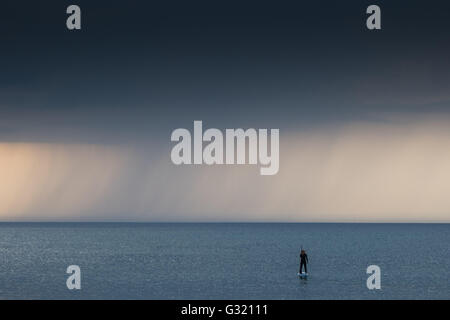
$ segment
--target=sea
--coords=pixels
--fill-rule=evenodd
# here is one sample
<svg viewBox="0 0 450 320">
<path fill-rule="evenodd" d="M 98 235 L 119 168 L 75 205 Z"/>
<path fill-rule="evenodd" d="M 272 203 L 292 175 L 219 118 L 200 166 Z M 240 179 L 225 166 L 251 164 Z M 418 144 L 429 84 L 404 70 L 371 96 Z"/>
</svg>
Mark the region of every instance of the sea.
<svg viewBox="0 0 450 320">
<path fill-rule="evenodd" d="M 315 299 L 450 299 L 450 224 L 434 224 L 276 223 L 0 223 L 0 299 L 286 299 L 290 300 Z M 69 290 L 66 283 L 71 274 L 67 273 L 67 268 L 72 265 L 80 266 L 80 289 Z M 302 247 L 307 252 L 309 260 L 307 279 L 300 279 L 297 275 L 299 264 L 299 252 Z M 380 289 L 369 289 L 367 268 L 372 265 L 379 266 Z"/>
</svg>

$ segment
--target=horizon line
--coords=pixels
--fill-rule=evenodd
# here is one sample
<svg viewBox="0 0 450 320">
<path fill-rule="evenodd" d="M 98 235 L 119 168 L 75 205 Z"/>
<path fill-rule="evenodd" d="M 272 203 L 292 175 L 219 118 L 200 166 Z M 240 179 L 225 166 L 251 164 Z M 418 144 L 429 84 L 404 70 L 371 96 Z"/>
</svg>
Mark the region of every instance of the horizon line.
<svg viewBox="0 0 450 320">
<path fill-rule="evenodd" d="M 87 220 L 82 220 L 78 221 L 72 220 L 59 221 L 55 220 L 16 221 L 4 221 L 0 220 L 0 224 L 5 223 L 81 223 L 85 224 L 92 223 L 96 223 L 127 224 L 125 223 L 134 224 L 450 224 L 450 221 L 304 221 L 300 222 L 286 221 L 136 221 L 112 220 L 110 221 L 106 220 L 102 221 L 98 220 L 91 221 Z"/>
</svg>

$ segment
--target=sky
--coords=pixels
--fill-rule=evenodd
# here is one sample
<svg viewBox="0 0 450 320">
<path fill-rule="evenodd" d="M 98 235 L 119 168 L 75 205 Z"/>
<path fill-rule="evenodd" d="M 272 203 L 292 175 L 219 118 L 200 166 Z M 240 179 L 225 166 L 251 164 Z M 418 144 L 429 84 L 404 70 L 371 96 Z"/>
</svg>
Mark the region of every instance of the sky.
<svg viewBox="0 0 450 320">
<path fill-rule="evenodd" d="M 444 1 L 303 1 L 113 1 L 61 1 L 4 1 L 0 10 L 0 215 L 0 221 L 171 221 L 402 222 L 450 222 L 450 150 L 450 5 Z M 172 130 L 179 128 L 192 129 L 194 120 L 202 120 L 204 128 L 280 128 L 280 170 L 276 176 L 260 176 L 258 166 L 245 165 L 217 166 L 175 166 L 170 159 Z M 66 7 L 71 4 L 79 4 L 82 14 L 82 30 L 70 31 L 66 29 Z M 372 4 L 380 5 L 382 30 L 369 31 L 366 27 L 366 7 Z"/>
</svg>

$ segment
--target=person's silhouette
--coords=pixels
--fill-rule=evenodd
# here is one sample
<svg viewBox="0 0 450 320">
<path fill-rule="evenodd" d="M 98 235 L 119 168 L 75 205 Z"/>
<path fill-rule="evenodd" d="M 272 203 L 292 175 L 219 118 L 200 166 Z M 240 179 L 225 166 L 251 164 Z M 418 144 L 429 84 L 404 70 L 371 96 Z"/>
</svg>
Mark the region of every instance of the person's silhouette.
<svg viewBox="0 0 450 320">
<path fill-rule="evenodd" d="M 300 266 L 299 273 L 302 274 L 302 268 L 304 265 L 305 273 L 307 273 L 307 269 L 308 257 L 305 251 L 305 250 L 302 249 L 300 255 Z"/>
</svg>

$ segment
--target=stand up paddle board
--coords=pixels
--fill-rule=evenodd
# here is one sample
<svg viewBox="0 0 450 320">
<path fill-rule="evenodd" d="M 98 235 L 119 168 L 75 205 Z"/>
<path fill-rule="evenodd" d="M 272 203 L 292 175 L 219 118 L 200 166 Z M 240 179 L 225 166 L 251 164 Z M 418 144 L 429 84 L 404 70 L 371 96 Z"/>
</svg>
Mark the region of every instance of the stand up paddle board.
<svg viewBox="0 0 450 320">
<path fill-rule="evenodd" d="M 306 273 L 297 273 L 297 275 L 301 278 L 305 278 L 309 275 Z"/>
</svg>

